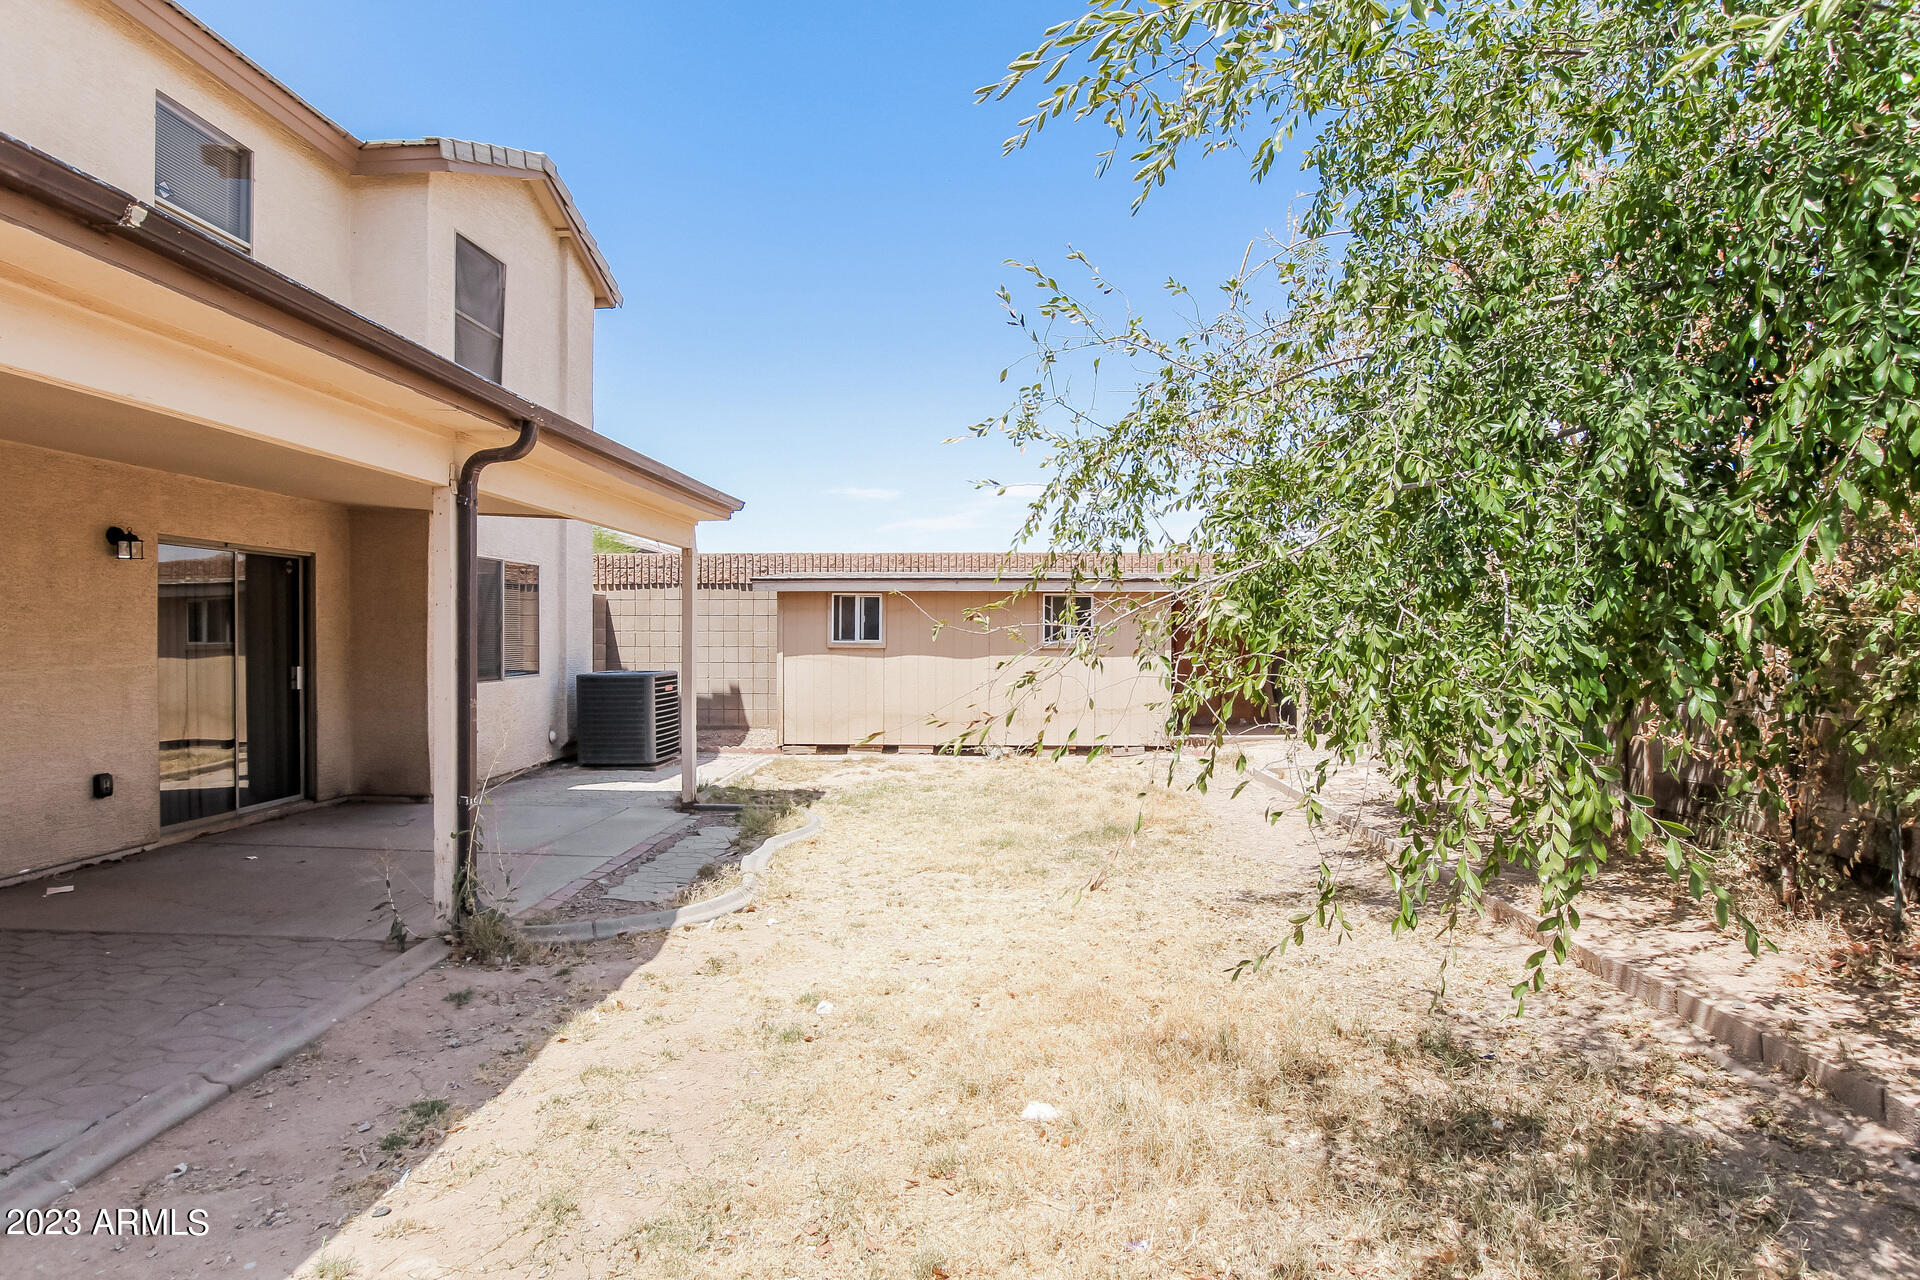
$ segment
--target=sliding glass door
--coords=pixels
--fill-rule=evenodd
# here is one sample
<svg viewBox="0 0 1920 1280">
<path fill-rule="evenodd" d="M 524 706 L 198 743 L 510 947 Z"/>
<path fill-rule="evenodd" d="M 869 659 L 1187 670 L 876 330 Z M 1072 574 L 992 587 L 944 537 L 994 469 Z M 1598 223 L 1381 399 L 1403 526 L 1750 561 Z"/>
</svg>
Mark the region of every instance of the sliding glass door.
<svg viewBox="0 0 1920 1280">
<path fill-rule="evenodd" d="M 300 795 L 304 788 L 304 691 L 303 614 L 305 559 L 298 557 L 164 543 L 159 546 L 158 626 L 161 820 L 166 825 L 193 821 Z"/>
</svg>

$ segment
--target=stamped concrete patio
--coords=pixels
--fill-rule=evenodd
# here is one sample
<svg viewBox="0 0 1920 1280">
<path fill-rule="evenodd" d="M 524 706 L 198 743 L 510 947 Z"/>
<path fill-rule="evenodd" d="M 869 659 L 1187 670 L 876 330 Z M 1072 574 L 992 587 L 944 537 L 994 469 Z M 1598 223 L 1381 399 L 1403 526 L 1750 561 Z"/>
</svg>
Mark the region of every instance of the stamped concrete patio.
<svg viewBox="0 0 1920 1280">
<path fill-rule="evenodd" d="M 417 803 L 344 802 L 214 834 L 51 879 L 0 889 L 0 1180 L 146 1096 L 185 1079 L 326 1005 L 396 957 L 395 919 L 415 941 L 432 927 L 430 809 Z M 516 915 L 677 823 L 678 770 L 631 771 L 555 766 L 496 788 L 484 806 L 482 876 L 495 902 Z M 702 784 L 737 776 L 754 762 L 736 755 L 702 763 Z"/>
</svg>

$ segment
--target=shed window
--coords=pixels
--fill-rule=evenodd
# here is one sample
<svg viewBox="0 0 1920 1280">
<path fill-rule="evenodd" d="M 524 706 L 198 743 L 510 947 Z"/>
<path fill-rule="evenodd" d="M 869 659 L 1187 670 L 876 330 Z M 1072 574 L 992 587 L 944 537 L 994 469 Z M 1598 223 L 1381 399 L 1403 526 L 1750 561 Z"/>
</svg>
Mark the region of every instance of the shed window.
<svg viewBox="0 0 1920 1280">
<path fill-rule="evenodd" d="M 251 153 L 228 137 L 162 98 L 156 101 L 154 189 L 158 201 L 245 244 L 251 239 Z"/>
<path fill-rule="evenodd" d="M 832 596 L 832 642 L 836 644 L 882 644 L 882 596 L 877 594 L 862 595 L 836 594 Z"/>
<path fill-rule="evenodd" d="M 456 236 L 455 273 L 455 362 L 497 383 L 501 381 L 503 364 L 504 302 L 504 265 L 462 236 Z"/>
<path fill-rule="evenodd" d="M 480 561 L 476 608 L 477 677 L 481 680 L 498 680 L 505 677 L 539 673 L 539 566 L 484 558 Z"/>
<path fill-rule="evenodd" d="M 1043 597 L 1043 643 L 1052 646 L 1074 645 L 1093 639 L 1093 596 L 1086 595 L 1048 594 Z"/>
</svg>

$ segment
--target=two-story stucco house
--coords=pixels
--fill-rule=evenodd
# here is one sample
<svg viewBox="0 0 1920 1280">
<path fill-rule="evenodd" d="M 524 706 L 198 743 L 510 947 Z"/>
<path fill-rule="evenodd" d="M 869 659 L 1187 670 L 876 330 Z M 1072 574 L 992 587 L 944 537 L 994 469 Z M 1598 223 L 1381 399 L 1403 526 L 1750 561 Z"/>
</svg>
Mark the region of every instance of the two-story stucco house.
<svg viewBox="0 0 1920 1280">
<path fill-rule="evenodd" d="M 728 518 L 739 502 L 593 431 L 594 313 L 621 301 L 616 281 L 555 167 L 544 155 L 448 138 L 366 141 L 350 135 L 169 0 L 0 0 L 9 50 L 0 84 L 0 516 L 8 552 L 0 561 L 0 883 L 151 846 L 283 808 L 355 795 L 433 798 L 436 903 L 449 910 L 462 805 L 479 777 L 542 761 L 566 745 L 570 675 L 591 665 L 589 521 L 690 549 L 698 521 Z"/>
</svg>

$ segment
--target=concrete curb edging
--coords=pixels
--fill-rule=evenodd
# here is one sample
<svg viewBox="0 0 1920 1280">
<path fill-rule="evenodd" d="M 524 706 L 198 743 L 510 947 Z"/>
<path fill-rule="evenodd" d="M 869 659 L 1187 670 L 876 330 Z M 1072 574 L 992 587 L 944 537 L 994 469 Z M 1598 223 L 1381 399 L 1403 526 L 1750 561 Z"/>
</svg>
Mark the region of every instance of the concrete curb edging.
<svg viewBox="0 0 1920 1280">
<path fill-rule="evenodd" d="M 292 1056 L 342 1020 L 366 1008 L 448 958 L 451 948 L 442 940 L 424 940 L 361 978 L 348 992 L 319 1007 L 164 1086 L 97 1123 L 0 1179 L 0 1213 L 43 1208 L 74 1190 L 178 1124 L 219 1101 Z"/>
<path fill-rule="evenodd" d="M 773 853 L 818 833 L 824 825 L 819 815 L 810 811 L 806 823 L 797 829 L 770 837 L 751 853 L 742 857 L 743 885 L 709 899 L 683 907 L 644 913 L 569 921 L 552 924 L 524 926 L 522 932 L 531 940 L 546 942 L 584 942 L 633 934 L 666 930 L 708 922 L 744 908 L 756 899 Z"/>
<path fill-rule="evenodd" d="M 1901 1092 L 1898 1087 L 1859 1067 L 1834 1062 L 1768 1024 L 1720 1004 L 1638 964 L 1595 949 L 1576 940 L 1569 943 L 1568 954 L 1578 965 L 1634 998 L 1695 1027 L 1724 1044 L 1738 1059 L 1814 1083 L 1844 1107 L 1910 1141 L 1920 1142 L 1920 1097 Z M 1406 843 L 1399 836 L 1322 799 L 1322 813 L 1335 824 L 1350 831 L 1376 850 L 1397 853 Z M 1489 916 L 1539 942 L 1535 919 L 1529 912 L 1489 892 L 1482 896 Z M 1260 783 L 1295 801 L 1305 800 L 1305 792 L 1263 765 L 1248 770 Z"/>
</svg>

